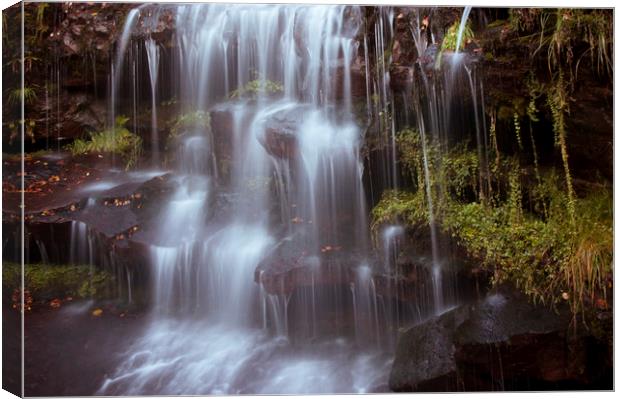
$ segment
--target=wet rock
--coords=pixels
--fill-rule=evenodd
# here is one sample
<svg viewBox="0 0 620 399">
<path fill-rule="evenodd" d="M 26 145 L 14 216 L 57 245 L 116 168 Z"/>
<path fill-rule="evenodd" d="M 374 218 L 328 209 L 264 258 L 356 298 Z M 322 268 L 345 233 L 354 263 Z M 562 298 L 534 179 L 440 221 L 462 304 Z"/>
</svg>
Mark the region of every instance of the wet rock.
<svg viewBox="0 0 620 399">
<path fill-rule="evenodd" d="M 82 137 L 88 132 L 100 131 L 104 128 L 107 111 L 105 105 L 101 102 L 97 100 L 91 95 L 80 93 L 72 94 L 66 93 L 58 98 L 53 97 L 49 99 L 48 104 L 40 104 L 40 107 L 32 110 L 38 113 L 37 126 L 46 126 L 46 118 L 55 121 L 55 124 L 45 131 L 48 140 L 56 139 L 59 134 L 62 140 L 67 140 Z M 84 82 L 71 80 L 66 82 L 67 86 L 83 87 Z M 42 131 L 39 135 L 44 135 Z M 42 137 L 37 141 L 42 141 Z"/>
<path fill-rule="evenodd" d="M 454 391 L 456 387 L 457 366 L 455 360 L 454 334 L 456 329 L 467 318 L 469 311 L 467 307 L 460 307 L 400 333 L 397 346 L 395 358 L 389 378 L 390 389 L 401 392 L 414 391 Z"/>
<path fill-rule="evenodd" d="M 307 107 L 299 106 L 272 115 L 265 123 L 264 133 L 257 138 L 261 144 L 269 154 L 279 159 L 293 159 L 297 151 L 297 142 L 296 133 L 298 128 L 302 123 Z"/>
<path fill-rule="evenodd" d="M 579 74 L 579 85 L 573 96 L 577 100 L 571 103 L 571 111 L 567 121 L 567 131 L 571 133 L 568 142 L 568 148 L 573 176 L 586 180 L 592 180 L 592 176 L 599 174 L 609 181 L 613 181 L 613 92 L 611 85 L 607 85 L 590 78 L 587 73 Z"/>
<path fill-rule="evenodd" d="M 608 345 L 594 338 L 591 333 L 569 329 L 571 317 L 566 309 L 555 312 L 542 306 L 533 306 L 524 295 L 512 287 L 502 286 L 489 293 L 482 301 L 470 306 L 464 306 L 411 328 L 401 334 L 390 379 L 390 388 L 396 391 L 458 391 L 546 389 L 611 389 L 610 367 L 611 349 Z"/>
<path fill-rule="evenodd" d="M 285 243 L 280 245 L 273 254 L 260 263 L 255 272 L 255 282 L 262 285 L 267 293 L 273 295 L 287 295 L 299 288 L 326 285 L 335 285 L 348 284 L 354 280 L 349 270 L 351 266 L 356 263 L 354 257 L 349 253 L 324 253 L 320 255 L 312 255 L 302 250 L 298 250 L 299 246 L 287 240 Z"/>
<path fill-rule="evenodd" d="M 142 9 L 141 11 L 135 28 L 134 35 L 138 37 L 149 37 L 156 41 L 157 43 L 166 45 L 169 44 L 176 29 L 174 11 L 166 6 L 157 5 L 155 6 L 148 6 Z"/>
<path fill-rule="evenodd" d="M 213 137 L 213 144 L 215 148 L 215 155 L 217 164 L 219 182 L 225 184 L 230 181 L 230 173 L 232 169 L 233 143 L 232 144 L 234 120 L 233 109 L 225 104 L 221 104 L 216 106 L 210 111 L 211 129 Z"/>
<path fill-rule="evenodd" d="M 421 67 L 426 74 L 431 74 L 435 66 L 436 57 L 439 53 L 439 46 L 436 44 L 430 44 L 426 49 L 423 55 L 417 59 Z"/>
<path fill-rule="evenodd" d="M 415 42 L 411 33 L 410 20 L 417 18 L 418 8 L 402 7 L 396 9 L 395 15 L 394 38 L 391 51 L 392 64 L 406 66 L 411 65 L 415 62 L 417 55 Z"/>
<path fill-rule="evenodd" d="M 338 67 L 333 75 L 334 79 L 333 86 L 335 89 L 334 97 L 336 100 L 340 100 L 344 99 L 345 75 L 344 73 L 345 69 L 349 72 L 350 85 L 350 89 L 349 93 L 352 98 L 365 98 L 367 93 L 366 82 L 366 65 L 363 56 L 357 56 L 350 65 L 346 66 L 342 65 Z"/>
<path fill-rule="evenodd" d="M 414 77 L 414 68 L 407 66 L 400 66 L 392 65 L 389 72 L 390 74 L 390 87 L 395 91 L 403 91 L 410 90 L 412 86 Z"/>
<path fill-rule="evenodd" d="M 295 131 L 296 127 L 295 122 L 283 119 L 285 120 L 274 121 L 266 128 L 264 134 L 259 139 L 261 144 L 269 154 L 279 159 L 293 159 L 295 155 L 297 147 L 297 140 L 295 136 Z"/>
</svg>

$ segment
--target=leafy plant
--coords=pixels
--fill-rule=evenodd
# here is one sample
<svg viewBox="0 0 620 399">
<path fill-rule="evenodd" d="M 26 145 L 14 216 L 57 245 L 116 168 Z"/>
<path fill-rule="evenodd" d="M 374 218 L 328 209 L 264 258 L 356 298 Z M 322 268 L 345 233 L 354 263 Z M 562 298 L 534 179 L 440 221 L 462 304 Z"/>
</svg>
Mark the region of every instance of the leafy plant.
<svg viewBox="0 0 620 399">
<path fill-rule="evenodd" d="M 126 164 L 126 169 L 134 167 L 141 153 L 142 145 L 142 139 L 138 136 L 128 130 L 125 126 L 129 118 L 122 116 L 117 116 L 114 127 L 98 132 L 91 133 L 89 139 L 85 140 L 81 139 L 77 139 L 66 147 L 74 155 L 97 152 L 110 153 L 118 154 L 124 157 Z"/>
<path fill-rule="evenodd" d="M 458 36 L 460 25 L 460 21 L 455 21 L 455 23 L 449 27 L 442 41 L 441 51 L 456 51 L 457 49 Z M 460 51 L 464 49 L 466 44 L 471 41 L 474 37 L 469 20 L 465 24 L 462 34 L 461 42 L 458 50 Z"/>
<path fill-rule="evenodd" d="M 442 57 L 445 51 L 456 51 L 457 49 L 458 35 L 460 27 L 460 21 L 455 21 L 455 23 L 449 27 L 442 41 L 441 47 L 436 59 L 435 69 L 440 69 Z M 461 41 L 458 51 L 464 50 L 466 44 L 470 42 L 474 37 L 469 20 L 468 20 L 465 25 L 463 29 Z"/>
<path fill-rule="evenodd" d="M 556 145 L 559 146 L 563 163 L 567 194 L 568 194 L 568 209 L 571 220 L 575 221 L 575 192 L 574 192 L 568 159 L 568 152 L 566 140 L 566 133 L 565 114 L 569 109 L 565 83 L 561 69 L 555 83 L 551 88 L 548 95 L 547 100 L 548 105 L 551 110 L 553 119 L 553 129 L 556 136 Z"/>
<path fill-rule="evenodd" d="M 12 105 L 21 104 L 23 98 L 24 103 L 29 105 L 34 103 L 37 99 L 37 95 L 34 87 L 26 87 L 22 88 L 16 88 L 9 91 L 7 98 L 7 105 Z"/>
</svg>

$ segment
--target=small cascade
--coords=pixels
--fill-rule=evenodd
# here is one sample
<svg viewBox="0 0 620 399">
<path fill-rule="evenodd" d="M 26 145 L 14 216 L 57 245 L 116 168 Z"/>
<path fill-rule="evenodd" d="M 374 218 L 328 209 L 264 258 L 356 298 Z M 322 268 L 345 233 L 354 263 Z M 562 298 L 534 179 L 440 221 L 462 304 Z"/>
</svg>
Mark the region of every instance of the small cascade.
<svg viewBox="0 0 620 399">
<path fill-rule="evenodd" d="M 41 263 L 45 264 L 49 264 L 50 263 L 50 259 L 45 245 L 41 240 L 35 240 L 36 244 L 39 250 L 39 251 L 41 258 Z"/>
<path fill-rule="evenodd" d="M 157 86 L 159 65 L 160 51 L 159 47 L 153 39 L 148 39 L 145 44 L 146 48 L 151 88 L 151 141 L 152 163 L 155 168 L 159 165 L 159 139 L 157 121 Z"/>
<path fill-rule="evenodd" d="M 366 264 L 361 264 L 355 271 L 355 281 L 351 285 L 353 305 L 353 309 L 356 337 L 357 342 L 361 345 L 370 342 L 380 343 L 384 328 L 380 323 L 379 316 L 378 298 L 371 268 Z"/>
<path fill-rule="evenodd" d="M 435 314 L 442 313 L 446 307 L 445 300 L 452 301 L 454 288 L 451 281 L 443 281 L 451 272 L 450 260 L 446 258 L 444 247 L 445 243 L 441 242 L 437 228 L 435 203 L 441 194 L 441 181 L 434 176 L 441 165 L 431 165 L 430 151 L 444 152 L 456 138 L 469 136 L 469 126 L 474 126 L 480 165 L 479 185 L 481 196 L 486 192 L 485 187 L 489 185 L 485 180 L 488 175 L 488 151 L 484 131 L 486 124 L 481 104 L 482 94 L 478 92 L 478 82 L 475 62 L 471 61 L 469 54 L 459 52 L 471 7 L 465 7 L 460 22 L 454 51 L 445 51 L 433 56 L 435 44 L 433 34 L 429 35 L 428 26 L 423 25 L 423 17 L 419 9 L 414 11 L 410 26 L 411 34 L 418 56 L 414 66 L 413 86 L 410 95 L 404 95 L 404 104 L 410 104 L 413 112 L 413 123 L 419 135 L 422 152 L 423 189 L 427 205 L 432 263 L 430 268 L 433 290 L 432 301 Z M 473 113 L 462 113 L 463 100 L 471 104 Z"/>
<path fill-rule="evenodd" d="M 455 53 L 457 54 L 459 53 L 462 41 L 463 34 L 468 18 L 472 8 L 471 6 L 466 6 L 463 11 L 458 31 L 456 45 Z"/>
<path fill-rule="evenodd" d="M 140 7 L 132 9 L 128 13 L 125 22 L 124 27 L 119 40 L 115 60 L 111 67 L 110 103 L 109 110 L 109 126 L 112 127 L 115 125 L 116 109 L 118 101 L 117 97 L 120 81 L 121 73 L 127 50 L 130 43 L 132 34 L 140 14 Z"/>
<path fill-rule="evenodd" d="M 124 261 L 117 256 L 115 252 L 110 250 L 105 238 L 100 237 L 96 232 L 85 223 L 80 221 L 72 221 L 70 224 L 70 238 L 68 262 L 74 265 L 85 266 L 89 266 L 92 274 L 96 267 L 109 273 L 115 283 L 107 288 L 111 296 L 117 297 L 120 301 L 130 304 L 133 302 L 132 283 L 133 270 L 126 265 Z M 87 207 L 92 204 L 92 199 L 87 200 Z M 41 250 L 42 257 L 44 253 L 44 246 Z"/>
<path fill-rule="evenodd" d="M 402 281 L 403 275 L 397 262 L 399 254 L 399 245 L 404 233 L 404 229 L 400 226 L 396 225 L 386 226 L 382 233 L 383 255 L 383 264 L 384 272 L 387 277 L 387 286 L 385 298 L 382 302 L 384 313 L 384 322 L 391 334 L 387 336 L 385 340 L 388 347 L 394 346 L 396 337 L 395 332 L 409 320 L 415 320 L 416 315 L 411 312 L 404 314 L 397 299 L 388 301 L 387 299 L 401 298 L 403 291 Z"/>
<path fill-rule="evenodd" d="M 72 221 L 70 231 L 70 248 L 69 263 L 76 264 L 93 265 L 93 238 L 89 231 L 88 227 L 85 223 L 77 221 Z"/>
<path fill-rule="evenodd" d="M 383 159 L 383 176 L 381 180 L 385 185 L 386 189 L 398 188 L 398 172 L 396 146 L 396 123 L 394 94 L 391 88 L 389 66 L 392 61 L 391 52 L 386 53 L 394 36 L 394 11 L 392 7 L 381 7 L 374 28 L 374 58 L 377 62 L 371 86 L 367 86 L 369 90 L 369 100 L 373 102 L 371 117 L 375 123 L 385 149 L 382 155 Z M 372 75 L 367 64 L 367 76 Z"/>
</svg>

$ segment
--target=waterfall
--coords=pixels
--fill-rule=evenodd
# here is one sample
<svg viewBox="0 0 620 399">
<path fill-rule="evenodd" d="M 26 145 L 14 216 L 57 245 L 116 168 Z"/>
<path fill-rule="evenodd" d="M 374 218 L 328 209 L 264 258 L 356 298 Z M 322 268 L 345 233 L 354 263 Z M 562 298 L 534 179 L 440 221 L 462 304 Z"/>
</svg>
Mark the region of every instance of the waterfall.
<svg viewBox="0 0 620 399">
<path fill-rule="evenodd" d="M 465 52 L 459 53 L 471 7 L 467 6 L 463 11 L 457 35 L 457 46 L 454 52 L 440 52 L 436 57 L 447 58 L 449 62 L 434 61 L 435 67 L 429 68 L 429 57 L 433 52 L 434 38 L 428 38 L 422 29 L 420 11 L 416 9 L 413 24 L 409 27 L 418 56 L 414 66 L 416 74 L 409 100 L 413 106 L 414 122 L 421 139 L 422 163 L 424 182 L 424 193 L 427 205 L 432 262 L 431 273 L 433 286 L 432 299 L 435 314 L 441 313 L 452 306 L 457 294 L 451 278 L 445 279 L 451 272 L 449 252 L 444 250 L 446 243 L 441 242 L 436 221 L 436 202 L 442 194 L 441 180 L 434 175 L 440 172 L 442 165 L 431 165 L 430 154 L 430 146 L 441 155 L 445 154 L 451 143 L 460 138 L 472 136 L 469 130 L 472 125 L 478 155 L 479 167 L 478 183 L 480 196 L 484 196 L 488 189 L 488 155 L 483 92 L 478 93 L 479 82 L 475 62 L 471 62 L 471 55 Z M 463 112 L 463 104 L 471 105 L 471 111 Z M 438 70 L 437 65 L 442 65 Z"/>
<path fill-rule="evenodd" d="M 229 183 L 220 185 L 214 133 L 210 128 L 196 126 L 178 131 L 173 140 L 176 164 L 173 174 L 174 193 L 162 207 L 150 250 L 151 286 L 153 302 L 149 328 L 126 352 L 117 370 L 105 380 L 98 394 L 185 394 L 362 392 L 372 391 L 387 377 L 386 353 L 364 345 L 380 336 L 378 297 L 369 266 L 362 265 L 351 286 L 346 282 L 349 264 L 337 258 L 338 252 L 363 259 L 369 256 L 368 212 L 363 184 L 362 131 L 353 114 L 351 65 L 358 55 L 361 8 L 345 6 L 185 4 L 165 7 L 173 12 L 176 29 L 176 44 L 169 52 L 178 62 L 178 75 L 172 83 L 179 87 L 181 115 L 200 115 L 218 107 L 231 115 L 232 124 L 226 134 L 231 143 Z M 279 272 L 278 265 L 264 262 L 288 247 L 299 260 L 297 273 L 306 277 L 291 293 L 284 277 L 277 281 L 280 293 L 268 288 L 269 273 Z M 151 86 L 153 149 L 157 149 L 156 88 L 162 86 L 158 72 L 159 46 L 150 35 L 145 40 Z M 343 325 L 327 326 L 325 320 L 339 320 L 349 314 L 373 320 L 371 337 L 362 337 L 368 325 L 354 323 L 353 340 Z M 223 194 L 230 202 L 228 212 L 212 208 Z M 123 43 L 134 24 L 133 13 L 123 32 Z M 148 23 L 156 26 L 158 10 L 148 12 Z M 120 46 L 116 65 L 122 64 L 124 45 Z M 266 265 L 266 271 L 258 271 L 258 265 Z"/>
</svg>

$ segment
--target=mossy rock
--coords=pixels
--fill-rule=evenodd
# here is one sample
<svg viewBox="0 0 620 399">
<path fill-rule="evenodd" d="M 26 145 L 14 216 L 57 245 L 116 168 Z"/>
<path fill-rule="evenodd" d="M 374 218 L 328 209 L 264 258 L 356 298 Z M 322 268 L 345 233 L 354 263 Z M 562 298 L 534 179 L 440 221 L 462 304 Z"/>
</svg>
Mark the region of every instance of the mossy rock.
<svg viewBox="0 0 620 399">
<path fill-rule="evenodd" d="M 43 301 L 58 298 L 70 297 L 79 298 L 103 298 L 107 292 L 107 288 L 113 279 L 110 274 L 88 265 L 63 265 L 41 264 L 25 264 L 24 269 L 24 278 L 25 290 L 28 290 L 35 301 Z M 15 290 L 20 288 L 21 282 L 21 265 L 14 263 L 3 262 L 2 283 L 5 295 L 10 295 Z"/>
</svg>

